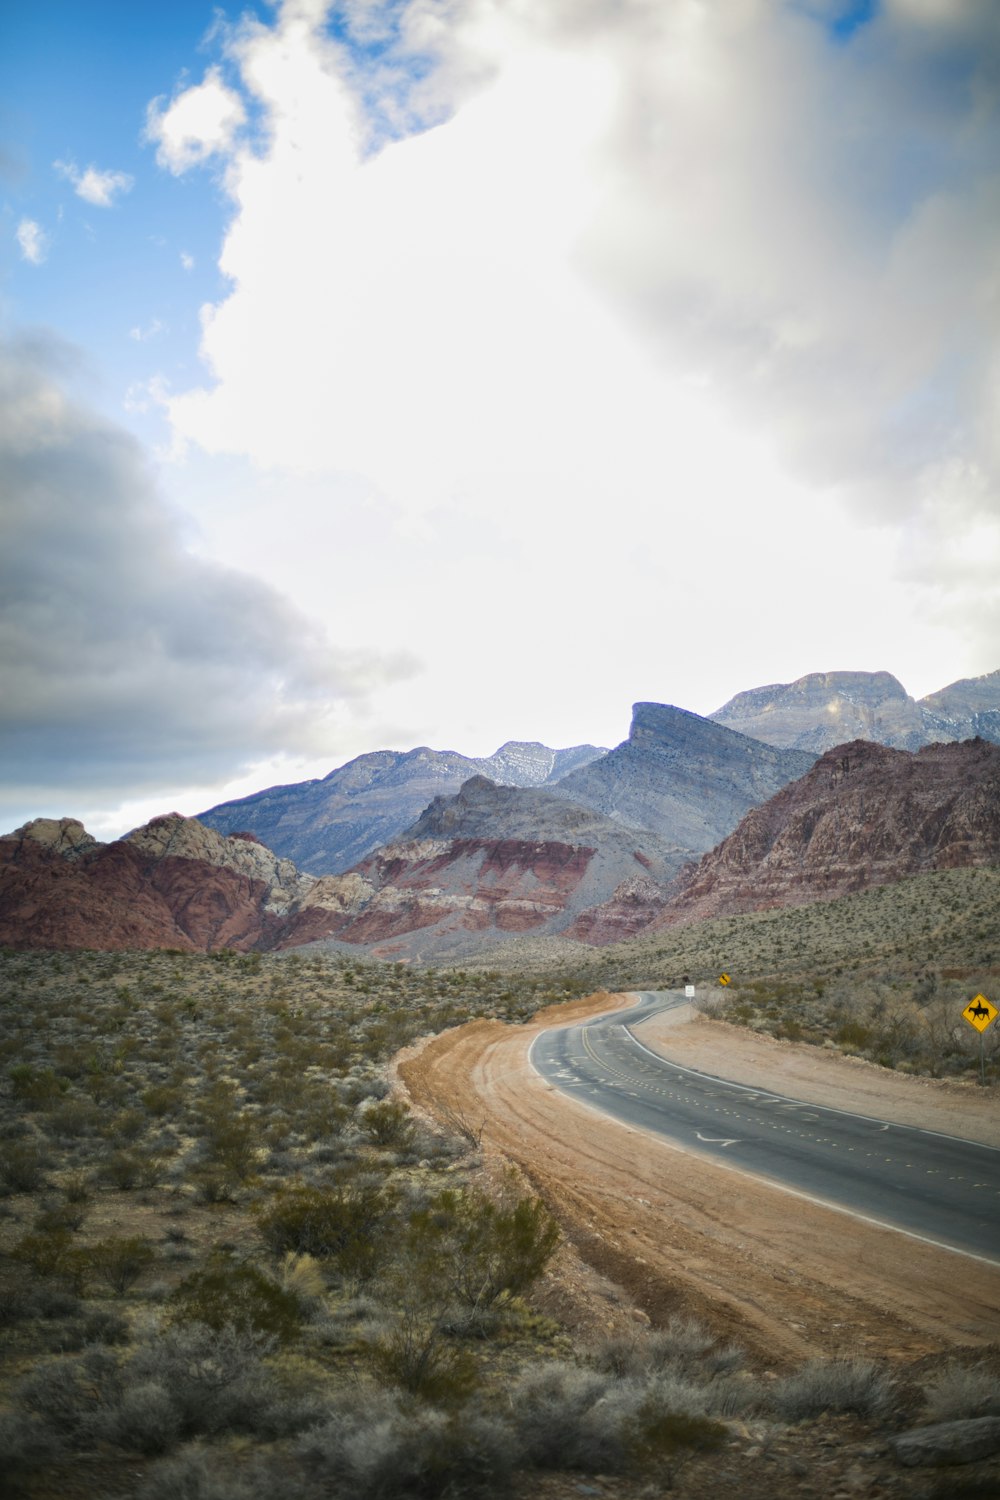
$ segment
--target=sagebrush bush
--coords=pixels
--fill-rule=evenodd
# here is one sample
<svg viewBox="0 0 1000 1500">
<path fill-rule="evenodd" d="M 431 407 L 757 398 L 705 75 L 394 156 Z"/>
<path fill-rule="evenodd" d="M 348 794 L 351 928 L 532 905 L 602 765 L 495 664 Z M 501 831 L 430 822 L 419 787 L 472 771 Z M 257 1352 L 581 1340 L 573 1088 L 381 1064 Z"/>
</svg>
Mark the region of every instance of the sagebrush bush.
<svg viewBox="0 0 1000 1500">
<path fill-rule="evenodd" d="M 626 1386 L 609 1376 L 562 1361 L 556 1361 L 529 1369 L 513 1384 L 510 1396 L 518 1446 L 526 1462 L 538 1468 L 612 1472 L 621 1469 L 624 1459 L 621 1423 L 608 1422 L 610 1393 L 620 1393 Z"/>
<path fill-rule="evenodd" d="M 939 1422 L 971 1417 L 1000 1414 L 1000 1380 L 984 1365 L 965 1366 L 955 1363 L 948 1363 L 931 1377 L 924 1386 L 926 1417 L 929 1422 Z"/>
<path fill-rule="evenodd" d="M 509 1429 L 499 1421 L 481 1414 L 465 1412 L 459 1419 L 428 1406 L 413 1409 L 385 1393 L 381 1397 L 343 1398 L 334 1404 L 326 1421 L 303 1434 L 296 1446 L 296 1454 L 327 1493 L 348 1496 L 353 1500 L 402 1500 L 406 1497 L 434 1500 L 448 1496 L 504 1496 L 508 1491 L 517 1455 Z"/>
<path fill-rule="evenodd" d="M 200 1448 L 191 1448 L 150 1466 L 138 1491 L 138 1500 L 266 1500 L 278 1490 L 254 1490 L 231 1472 L 231 1462 L 224 1458 L 212 1458 Z M 295 1500 L 287 1487 L 281 1485 L 282 1500 Z"/>
<path fill-rule="evenodd" d="M 201 1323 L 171 1327 L 139 1349 L 127 1365 L 129 1382 L 157 1384 L 168 1390 L 181 1418 L 182 1437 L 209 1436 L 224 1432 L 248 1433 L 263 1441 L 288 1435 L 317 1420 L 317 1403 L 288 1388 L 279 1375 L 265 1363 L 265 1357 L 275 1349 L 275 1339 L 237 1330 L 228 1324 L 217 1331 Z"/>
<path fill-rule="evenodd" d="M 149 1456 L 163 1454 L 176 1445 L 183 1427 L 183 1417 L 170 1392 L 159 1382 L 147 1381 L 127 1387 L 117 1404 L 104 1407 L 95 1414 L 90 1423 L 90 1432 L 97 1439 L 128 1450 Z"/>
<path fill-rule="evenodd" d="M 810 1361 L 797 1372 L 778 1381 L 771 1387 L 770 1400 L 775 1410 L 784 1418 L 795 1421 L 829 1412 L 851 1412 L 864 1417 L 881 1416 L 891 1404 L 895 1390 L 894 1380 L 886 1369 L 871 1359 L 857 1357 Z"/>
</svg>

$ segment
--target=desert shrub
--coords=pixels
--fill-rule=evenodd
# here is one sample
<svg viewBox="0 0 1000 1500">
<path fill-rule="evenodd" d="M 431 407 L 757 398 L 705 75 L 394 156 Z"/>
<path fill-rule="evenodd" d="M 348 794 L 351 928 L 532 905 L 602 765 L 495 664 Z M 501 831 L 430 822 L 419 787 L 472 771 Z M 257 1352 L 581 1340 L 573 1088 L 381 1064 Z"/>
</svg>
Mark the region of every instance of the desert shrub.
<svg viewBox="0 0 1000 1500">
<path fill-rule="evenodd" d="M 323 1424 L 311 1429 L 298 1440 L 295 1452 L 326 1493 L 348 1496 L 353 1500 L 434 1500 L 444 1496 L 499 1497 L 508 1493 L 516 1455 L 509 1430 L 499 1422 L 481 1414 L 465 1412 L 458 1418 L 430 1407 L 413 1408 L 386 1394 L 364 1400 L 342 1397 Z"/>
<path fill-rule="evenodd" d="M 286 1252 L 282 1260 L 280 1275 L 280 1287 L 293 1298 L 301 1314 L 306 1317 L 313 1316 L 322 1311 L 326 1282 L 321 1265 L 311 1255 Z"/>
<path fill-rule="evenodd" d="M 85 1253 L 75 1247 L 71 1232 L 66 1229 L 53 1229 L 24 1236 L 15 1244 L 12 1253 L 13 1257 L 29 1267 L 36 1276 L 63 1278 L 71 1287 L 78 1288 L 82 1282 L 86 1263 Z"/>
<path fill-rule="evenodd" d="M 987 1415 L 1000 1414 L 1000 1381 L 985 1365 L 964 1366 L 956 1363 L 948 1363 L 934 1374 L 924 1387 L 927 1421 L 940 1422 Z"/>
<path fill-rule="evenodd" d="M 525 1291 L 540 1276 L 558 1243 L 560 1230 L 539 1198 L 526 1198 L 499 1204 L 476 1190 L 445 1190 L 436 1194 L 425 1207 L 412 1212 L 400 1244 L 399 1274 L 410 1287 L 423 1287 L 428 1301 L 454 1303 L 463 1313 L 465 1320 L 473 1324 L 487 1316 L 493 1308 Z"/>
<path fill-rule="evenodd" d="M 141 1095 L 141 1102 L 149 1114 L 155 1117 L 162 1117 L 178 1112 L 183 1102 L 183 1095 L 181 1089 L 163 1084 L 149 1086 Z"/>
<path fill-rule="evenodd" d="M 442 1405 L 461 1403 L 469 1397 L 477 1384 L 478 1372 L 469 1352 L 445 1338 L 440 1320 L 419 1303 L 402 1308 L 394 1322 L 386 1330 L 367 1340 L 370 1370 L 379 1384 L 398 1388 L 424 1400 Z"/>
<path fill-rule="evenodd" d="M 333 1188 L 293 1188 L 280 1193 L 259 1217 L 258 1223 L 266 1243 L 277 1255 L 292 1251 L 332 1260 L 343 1275 L 364 1279 L 373 1275 L 386 1249 L 385 1225 L 396 1209 L 397 1193 L 384 1184 L 361 1176 L 347 1179 Z"/>
<path fill-rule="evenodd" d="M 851 1412 L 861 1416 L 876 1417 L 887 1411 L 893 1397 L 894 1383 L 890 1374 L 871 1359 L 857 1357 L 811 1361 L 794 1374 L 780 1380 L 771 1387 L 770 1400 L 776 1411 L 787 1420 L 796 1421 L 828 1412 Z"/>
<path fill-rule="evenodd" d="M 380 1147 L 400 1150 L 409 1145 L 413 1135 L 413 1126 L 405 1106 L 400 1101 L 387 1100 L 368 1102 L 361 1111 L 359 1117 L 361 1126 L 372 1142 Z"/>
<path fill-rule="evenodd" d="M 728 1434 L 724 1425 L 703 1415 L 675 1409 L 658 1398 L 658 1394 L 650 1393 L 644 1400 L 633 1418 L 626 1423 L 624 1437 L 629 1466 L 639 1471 L 660 1478 L 667 1489 L 672 1488 L 678 1470 L 686 1459 L 696 1452 L 717 1451 L 724 1443 Z"/>
<path fill-rule="evenodd" d="M 2 1412 L 0 1416 L 0 1454 L 3 1464 L 3 1474 L 7 1495 L 15 1496 L 28 1492 L 32 1477 L 39 1469 L 61 1458 L 62 1444 L 52 1428 L 34 1416 L 25 1417 L 24 1413 Z"/>
<path fill-rule="evenodd" d="M 127 1343 L 130 1335 L 129 1321 L 118 1312 L 105 1307 L 97 1307 L 88 1311 L 82 1320 L 81 1331 L 83 1342 L 87 1344 L 97 1343 L 107 1346 L 121 1345 Z"/>
<path fill-rule="evenodd" d="M 148 1241 L 141 1237 L 111 1237 L 93 1244 L 86 1253 L 87 1265 L 94 1275 L 119 1294 L 124 1294 L 132 1286 L 155 1259 L 155 1251 Z"/>
<path fill-rule="evenodd" d="M 36 1215 L 34 1225 L 36 1232 L 43 1234 L 61 1230 L 66 1230 L 72 1233 L 78 1231 L 86 1220 L 86 1210 L 82 1203 L 68 1201 L 43 1210 Z"/>
<path fill-rule="evenodd" d="M 255 1491 L 231 1472 L 231 1463 L 227 1458 L 213 1460 L 199 1448 L 191 1448 L 168 1459 L 164 1459 L 149 1468 L 138 1491 L 138 1500 L 254 1500 Z M 292 1500 L 286 1486 L 282 1485 L 280 1491 L 284 1500 Z"/>
<path fill-rule="evenodd" d="M 48 1115 L 48 1124 L 52 1133 L 60 1139 L 74 1138 L 95 1134 L 103 1120 L 103 1113 L 92 1100 L 79 1098 L 68 1098 L 61 1101 Z"/>
<path fill-rule="evenodd" d="M 57 1076 L 51 1068 L 37 1070 L 27 1064 L 18 1064 L 11 1068 L 8 1075 L 14 1097 L 26 1104 L 29 1109 L 44 1109 L 60 1099 L 70 1086 L 67 1078 Z"/>
<path fill-rule="evenodd" d="M 168 1390 L 181 1418 L 180 1432 L 183 1437 L 209 1436 L 228 1431 L 252 1434 L 261 1442 L 287 1436 L 319 1420 L 316 1399 L 303 1399 L 266 1365 L 265 1357 L 274 1350 L 276 1341 L 263 1335 L 244 1332 L 228 1324 L 217 1330 L 200 1323 L 173 1325 L 139 1349 L 126 1366 L 129 1385 L 154 1384 Z"/>
<path fill-rule="evenodd" d="M 294 1339 L 300 1331 L 301 1312 L 298 1298 L 290 1291 L 276 1284 L 250 1264 L 238 1264 L 228 1255 L 220 1253 L 212 1257 L 208 1265 L 184 1279 L 169 1297 L 171 1321 L 175 1323 L 198 1323 L 217 1331 L 229 1326 L 241 1333 L 272 1336 L 282 1342 Z"/>
<path fill-rule="evenodd" d="M 99 1167 L 99 1175 L 108 1185 L 122 1191 L 131 1191 L 137 1188 L 147 1188 L 155 1186 L 162 1178 L 164 1166 L 162 1159 L 158 1155 L 125 1150 L 120 1150 L 112 1153 Z"/>
<path fill-rule="evenodd" d="M 13 1397 L 15 1406 L 46 1423 L 69 1442 L 77 1444 L 90 1442 L 95 1417 L 105 1404 L 115 1401 L 121 1394 L 120 1374 L 116 1356 L 96 1345 L 79 1358 L 61 1358 L 38 1366 L 14 1386 Z"/>
<path fill-rule="evenodd" d="M 163 1454 L 176 1444 L 182 1428 L 182 1416 L 169 1391 L 160 1383 L 150 1381 L 130 1386 L 125 1390 L 119 1403 L 97 1411 L 89 1427 L 95 1438 L 122 1448 L 146 1455 Z"/>
<path fill-rule="evenodd" d="M 31 1141 L 15 1141 L 4 1144 L 0 1152 L 0 1184 L 9 1193 L 34 1192 L 43 1185 L 49 1160 L 48 1152 Z"/>
<path fill-rule="evenodd" d="M 627 1387 L 608 1376 L 560 1360 L 527 1370 L 515 1383 L 510 1395 L 518 1446 L 526 1462 L 538 1468 L 610 1472 L 620 1469 L 624 1461 L 621 1423 L 609 1422 L 611 1392 L 621 1395 Z"/>
</svg>

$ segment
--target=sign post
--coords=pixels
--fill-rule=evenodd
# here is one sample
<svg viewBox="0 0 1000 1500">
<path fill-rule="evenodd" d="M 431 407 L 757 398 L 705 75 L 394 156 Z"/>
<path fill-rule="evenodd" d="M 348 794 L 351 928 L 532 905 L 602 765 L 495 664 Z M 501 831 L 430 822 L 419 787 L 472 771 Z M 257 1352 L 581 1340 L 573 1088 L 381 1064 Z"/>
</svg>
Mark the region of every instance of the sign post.
<svg viewBox="0 0 1000 1500">
<path fill-rule="evenodd" d="M 982 994 L 978 994 L 965 1008 L 962 1013 L 963 1018 L 980 1033 L 980 1042 L 981 1086 L 985 1085 L 984 1034 L 987 1028 L 994 1023 L 1000 1011 Z"/>
</svg>

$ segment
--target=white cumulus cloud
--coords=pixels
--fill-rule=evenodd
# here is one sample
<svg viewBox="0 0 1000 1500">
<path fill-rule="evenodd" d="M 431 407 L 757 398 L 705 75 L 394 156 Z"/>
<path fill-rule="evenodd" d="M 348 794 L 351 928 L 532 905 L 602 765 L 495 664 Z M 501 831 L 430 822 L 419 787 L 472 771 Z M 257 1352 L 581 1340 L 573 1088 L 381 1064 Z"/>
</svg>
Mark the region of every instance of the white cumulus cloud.
<svg viewBox="0 0 1000 1500">
<path fill-rule="evenodd" d="M 15 235 L 23 259 L 34 265 L 41 265 L 47 257 L 49 246 L 49 238 L 37 221 L 24 217 L 18 224 Z"/>
<path fill-rule="evenodd" d="M 111 208 L 118 198 L 128 193 L 134 185 L 134 178 L 125 172 L 113 170 L 100 170 L 92 164 L 81 170 L 75 163 L 57 160 L 53 165 L 56 171 L 71 183 L 77 196 L 93 206 Z"/>
<path fill-rule="evenodd" d="M 145 137 L 155 144 L 157 161 L 176 175 L 230 150 L 247 115 L 239 95 L 225 85 L 217 68 L 209 69 L 201 84 L 183 90 L 168 105 L 162 98 L 152 101 L 147 112 Z"/>
<path fill-rule="evenodd" d="M 445 6 L 286 2 L 271 22 L 247 21 L 228 41 L 229 87 L 217 69 L 153 114 L 165 166 L 180 172 L 210 157 L 224 167 L 231 209 L 219 261 L 230 290 L 202 309 L 203 381 L 164 396 L 176 436 L 209 456 L 233 456 L 318 488 L 322 476 L 356 476 L 356 492 L 376 495 L 420 562 L 421 600 L 403 629 L 446 631 L 450 609 L 506 597 L 513 576 L 527 607 L 509 625 L 527 656 L 533 639 L 557 637 L 570 580 L 602 609 L 573 616 L 578 651 L 608 652 L 641 668 L 645 696 L 657 695 L 658 610 L 678 586 L 720 589 L 718 614 L 699 616 L 700 654 L 685 670 L 691 684 L 728 662 L 732 689 L 838 665 L 886 667 L 923 692 L 962 672 L 996 667 L 997 601 L 965 544 L 950 546 L 943 587 L 927 576 L 950 525 L 992 546 L 1000 483 L 996 417 L 1000 195 L 997 98 L 990 68 L 1000 49 L 1000 10 L 971 4 L 894 0 L 841 36 L 834 4 L 663 4 L 661 0 L 452 0 Z M 314 498 L 309 522 L 317 535 L 337 535 L 338 515 Z M 484 679 L 515 670 L 473 634 Z M 730 588 L 744 601 L 736 644 L 722 604 Z M 847 621 L 839 605 L 853 589 L 866 605 Z M 470 643 L 466 680 L 478 675 Z"/>
</svg>

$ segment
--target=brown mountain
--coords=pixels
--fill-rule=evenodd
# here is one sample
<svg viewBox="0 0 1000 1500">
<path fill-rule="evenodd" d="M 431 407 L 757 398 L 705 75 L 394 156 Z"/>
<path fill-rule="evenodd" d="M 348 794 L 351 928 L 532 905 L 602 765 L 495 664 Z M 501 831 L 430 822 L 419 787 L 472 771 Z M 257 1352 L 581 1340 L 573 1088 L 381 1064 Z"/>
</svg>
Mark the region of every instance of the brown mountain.
<svg viewBox="0 0 1000 1500">
<path fill-rule="evenodd" d="M 519 934 L 548 935 L 564 932 L 591 908 L 607 901 L 629 882 L 640 882 L 660 911 L 668 886 L 686 859 L 685 852 L 650 833 L 628 829 L 600 813 L 569 803 L 549 790 L 500 787 L 483 777 L 471 778 L 455 797 L 438 797 L 401 839 L 380 849 L 345 875 L 324 877 L 315 883 L 289 926 L 283 945 L 332 936 L 340 941 L 363 944 L 381 957 L 457 956 Z M 619 920 L 618 935 L 629 936 L 635 925 Z"/>
<path fill-rule="evenodd" d="M 913 699 L 894 676 L 886 672 L 839 672 L 809 674 L 791 683 L 769 685 L 739 693 L 709 718 L 773 746 L 792 747 L 820 752 L 857 738 L 911 750 L 932 743 L 956 742 L 976 736 L 1000 743 L 1000 671 L 957 682 L 920 700 Z"/>
<path fill-rule="evenodd" d="M 725 840 L 681 876 L 677 889 L 653 926 L 830 899 L 932 870 L 1000 863 L 1000 745 L 977 739 L 959 743 L 932 744 L 912 753 L 861 740 L 827 751 L 806 775 L 748 814 Z"/>
<path fill-rule="evenodd" d="M 195 821 L 172 814 L 157 819 L 112 844 L 97 843 L 76 820 L 36 819 L 0 840 L 0 943 L 14 947 L 115 949 L 167 947 L 191 951 L 269 947 L 279 940 L 288 917 L 314 883 L 247 835 L 225 838 Z"/>
<path fill-rule="evenodd" d="M 35 820 L 0 840 L 0 943 L 15 947 L 118 949 L 167 947 L 190 951 L 270 949 L 330 938 L 394 956 L 459 953 L 517 934 L 559 932 L 630 879 L 643 880 L 661 908 L 666 890 L 688 854 L 649 834 L 638 834 L 542 790 L 499 787 L 482 777 L 470 779 L 456 797 L 437 797 L 402 841 L 386 846 L 346 874 L 315 878 L 276 856 L 248 833 L 224 836 L 176 813 L 161 817 L 110 844 L 97 843 L 76 820 Z"/>
</svg>

